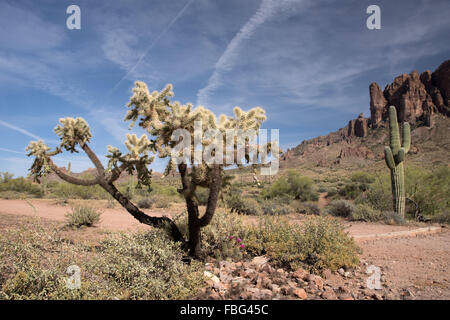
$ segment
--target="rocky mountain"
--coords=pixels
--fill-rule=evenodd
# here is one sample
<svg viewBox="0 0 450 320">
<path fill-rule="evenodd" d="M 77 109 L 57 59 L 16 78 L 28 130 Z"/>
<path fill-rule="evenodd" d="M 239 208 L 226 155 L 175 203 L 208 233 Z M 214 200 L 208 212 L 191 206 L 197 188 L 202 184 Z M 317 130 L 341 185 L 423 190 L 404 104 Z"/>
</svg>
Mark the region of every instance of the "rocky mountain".
<svg viewBox="0 0 450 320">
<path fill-rule="evenodd" d="M 423 154 L 424 150 L 430 149 L 441 154 L 438 159 L 449 162 L 450 158 L 449 148 L 450 144 L 449 130 L 450 126 L 450 60 L 446 60 L 433 72 L 427 70 L 420 74 L 415 70 L 410 73 L 397 76 L 392 83 L 388 84 L 383 91 L 376 82 L 370 84 L 369 88 L 370 100 L 370 118 L 364 118 L 363 114 L 352 120 L 344 127 L 327 135 L 304 141 L 299 145 L 286 151 L 282 156 L 281 167 L 293 167 L 303 164 L 310 164 L 318 166 L 330 166 L 342 164 L 346 161 L 353 165 L 357 162 L 368 164 L 383 159 L 383 147 L 387 144 L 388 134 L 387 129 L 388 107 L 393 104 L 397 110 L 399 122 L 408 121 L 412 127 L 412 140 L 413 146 L 410 152 L 413 156 L 418 154 L 417 159 L 423 160 L 431 154 Z"/>
</svg>

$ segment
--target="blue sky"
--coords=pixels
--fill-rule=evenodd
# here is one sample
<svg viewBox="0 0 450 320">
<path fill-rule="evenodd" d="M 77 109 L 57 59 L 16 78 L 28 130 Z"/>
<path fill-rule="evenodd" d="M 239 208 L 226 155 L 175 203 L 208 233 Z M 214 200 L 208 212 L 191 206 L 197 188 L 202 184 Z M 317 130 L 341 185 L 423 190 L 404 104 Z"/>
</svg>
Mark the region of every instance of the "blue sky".
<svg viewBox="0 0 450 320">
<path fill-rule="evenodd" d="M 263 127 L 280 129 L 280 143 L 283 149 L 295 146 L 305 139 L 328 133 L 346 125 L 347 121 L 362 112 L 369 116 L 369 84 L 375 80 L 382 88 L 397 75 L 417 70 L 433 70 L 443 61 L 450 58 L 450 2 L 446 0 L 399 1 L 331 0 L 141 0 L 117 1 L 44 0 L 38 1 L 0 0 L 0 166 L 0 170 L 24 176 L 32 161 L 26 157 L 24 149 L 30 140 L 43 139 L 52 147 L 58 142 L 52 130 L 62 116 L 85 117 L 93 131 L 92 147 L 100 155 L 104 155 L 108 144 L 122 148 L 128 126 L 123 120 L 134 80 L 144 80 L 151 90 L 160 90 L 168 83 L 174 84 L 175 100 L 207 106 L 217 113 L 231 114 L 232 107 L 238 105 L 245 109 L 260 106 L 266 109 L 268 118 Z M 73 170 L 83 170 L 92 166 L 83 154 L 66 154 L 57 157 L 57 164 L 64 165 L 71 160 Z M 366 29 L 366 7 L 375 3 L 381 7 L 381 30 Z M 66 9 L 71 3 L 81 7 L 81 30 L 68 30 L 66 26 Z M 164 163 L 158 159 L 152 167 L 162 171 Z"/>
</svg>

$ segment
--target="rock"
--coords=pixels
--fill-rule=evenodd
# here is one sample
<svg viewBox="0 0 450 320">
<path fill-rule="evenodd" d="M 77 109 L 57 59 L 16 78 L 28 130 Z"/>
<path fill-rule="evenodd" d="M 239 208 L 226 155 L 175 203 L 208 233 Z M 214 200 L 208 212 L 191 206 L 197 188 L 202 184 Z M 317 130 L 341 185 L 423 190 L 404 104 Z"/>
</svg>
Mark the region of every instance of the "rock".
<svg viewBox="0 0 450 320">
<path fill-rule="evenodd" d="M 324 286 L 324 283 L 321 277 L 316 276 L 313 281 L 319 290 L 322 290 Z"/>
<path fill-rule="evenodd" d="M 305 290 L 300 288 L 297 288 L 293 290 L 293 294 L 300 299 L 304 300 L 307 299 L 307 294 Z"/>
<path fill-rule="evenodd" d="M 448 108 L 450 105 L 450 60 L 448 60 L 444 62 L 433 72 L 432 77 L 432 82 L 439 91 L 444 101 L 444 103 Z"/>
<path fill-rule="evenodd" d="M 322 276 L 326 279 L 329 279 L 332 275 L 332 274 L 331 270 L 327 269 L 322 272 Z"/>
<path fill-rule="evenodd" d="M 303 269 L 301 268 L 300 268 L 296 270 L 292 275 L 294 278 L 301 279 L 301 280 L 305 279 L 305 277 L 309 275 L 309 273 Z"/>
<path fill-rule="evenodd" d="M 383 119 L 386 109 L 388 103 L 384 96 L 384 95 L 379 86 L 376 82 L 372 82 L 369 87 L 370 99 L 371 124 L 373 128 L 377 127 L 378 125 Z"/>
<path fill-rule="evenodd" d="M 220 283 L 220 279 L 216 276 L 210 272 L 208 271 L 204 271 L 204 276 L 207 280 L 207 284 L 208 283 L 212 285 L 216 283 Z"/>
<path fill-rule="evenodd" d="M 337 295 L 335 294 L 334 290 L 328 287 L 326 287 L 324 291 L 321 295 L 322 298 L 328 300 L 335 300 L 337 299 Z"/>
<path fill-rule="evenodd" d="M 364 137 L 367 135 L 368 129 L 367 119 L 365 119 L 363 113 L 361 113 L 355 121 L 354 126 L 354 135 L 358 137 Z"/>
<path fill-rule="evenodd" d="M 291 287 L 287 285 L 284 285 L 280 287 L 280 292 L 285 295 L 291 295 L 293 293 L 294 289 L 294 287 Z"/>
<path fill-rule="evenodd" d="M 341 275 L 344 275 L 345 271 L 343 268 L 339 268 L 341 269 L 338 269 L 338 273 Z"/>
<path fill-rule="evenodd" d="M 256 265 L 254 266 L 260 267 L 265 264 L 268 263 L 269 259 L 268 257 L 264 256 L 257 256 L 252 259 L 251 264 Z"/>
</svg>

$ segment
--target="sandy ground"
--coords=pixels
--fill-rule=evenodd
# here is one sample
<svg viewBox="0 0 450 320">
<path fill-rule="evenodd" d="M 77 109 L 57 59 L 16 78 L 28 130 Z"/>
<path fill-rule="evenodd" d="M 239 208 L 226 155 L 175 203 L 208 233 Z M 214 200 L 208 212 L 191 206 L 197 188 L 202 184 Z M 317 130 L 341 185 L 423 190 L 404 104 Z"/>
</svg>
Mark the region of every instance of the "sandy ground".
<svg viewBox="0 0 450 320">
<path fill-rule="evenodd" d="M 450 262 L 450 231 L 445 227 L 442 232 L 423 236 L 405 237 L 390 239 L 382 239 L 358 242 L 363 251 L 361 259 L 381 268 L 386 285 L 398 291 L 408 291 L 407 295 L 412 299 L 450 299 L 450 276 L 448 269 Z M 94 228 L 86 228 L 73 234 L 74 237 L 80 237 L 86 240 L 97 240 L 109 231 L 134 231 L 150 229 L 149 227 L 138 222 L 122 208 L 106 208 L 106 201 L 74 201 L 64 206 L 54 200 L 32 199 L 28 200 L 0 200 L 0 229 L 6 229 L 10 226 L 17 224 L 19 220 L 25 216 L 37 216 L 50 221 L 63 223 L 65 213 L 70 212 L 70 206 L 82 203 L 98 207 L 102 211 L 101 222 Z M 378 223 L 344 222 L 350 235 L 366 235 L 417 229 L 427 225 L 419 224 L 403 226 L 394 226 Z M 166 215 L 171 217 L 183 211 L 183 203 L 175 204 L 169 209 L 144 210 L 152 215 Z M 304 218 L 298 215 L 290 215 L 290 220 L 294 223 L 300 223 Z M 254 222 L 254 218 L 249 218 L 248 222 Z"/>
<path fill-rule="evenodd" d="M 100 222 L 97 227 L 103 229 L 114 231 L 128 231 L 145 230 L 149 227 L 140 223 L 136 220 L 124 209 L 117 206 L 114 208 L 106 208 L 106 201 L 100 200 L 84 200 L 71 201 L 68 205 L 63 205 L 55 200 L 40 199 L 18 200 L 6 200 L 0 199 L 0 213 L 9 214 L 31 216 L 35 215 L 42 218 L 61 222 L 65 220 L 65 214 L 71 211 L 71 206 L 79 204 L 87 204 L 99 208 L 102 213 Z M 377 233 L 383 233 L 407 230 L 417 228 L 419 226 L 393 226 L 384 224 L 357 222 L 344 222 L 348 232 L 352 235 L 363 235 Z M 174 204 L 168 209 L 160 209 L 142 210 L 145 212 L 154 216 L 165 216 L 172 217 L 183 211 L 184 205 L 181 203 Z M 305 217 L 294 214 L 288 216 L 291 223 L 300 223 Z M 258 217 L 244 217 L 250 222 L 255 223 Z"/>
</svg>

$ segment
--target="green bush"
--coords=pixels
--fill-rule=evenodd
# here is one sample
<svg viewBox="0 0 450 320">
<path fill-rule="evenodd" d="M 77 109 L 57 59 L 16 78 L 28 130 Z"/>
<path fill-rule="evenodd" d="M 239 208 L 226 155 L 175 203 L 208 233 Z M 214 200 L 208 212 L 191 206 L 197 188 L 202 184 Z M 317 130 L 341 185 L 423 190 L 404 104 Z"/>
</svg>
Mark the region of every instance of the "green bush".
<svg viewBox="0 0 450 320">
<path fill-rule="evenodd" d="M 291 204 L 291 206 L 295 212 L 300 214 L 315 215 L 319 215 L 321 214 L 321 210 L 317 205 L 317 204 L 309 202 L 301 202 L 297 200 Z"/>
<path fill-rule="evenodd" d="M 170 207 L 171 203 L 174 202 L 174 197 L 167 196 L 163 195 L 152 195 L 151 198 L 153 202 L 154 207 L 157 208 L 166 208 Z"/>
<path fill-rule="evenodd" d="M 152 231 L 147 233 L 128 234 L 122 233 L 116 233 L 100 243 L 98 250 L 98 256 L 92 266 L 96 273 L 108 281 L 108 296 L 114 295 L 123 299 L 185 299 L 193 296 L 204 283 L 203 278 L 202 265 L 194 260 L 189 266 L 182 261 L 184 253 L 180 244 L 172 242 L 163 231 Z"/>
<path fill-rule="evenodd" d="M 18 178 L 12 179 L 12 175 L 7 177 L 3 177 L 2 180 L 3 182 L 0 183 L 0 191 L 6 195 L 11 195 L 13 191 L 18 194 L 23 194 L 27 196 L 38 197 L 43 197 L 43 192 L 41 188 L 38 184 L 34 183 L 29 180 L 22 177 Z"/>
<path fill-rule="evenodd" d="M 379 221 L 385 220 L 385 217 L 382 212 L 372 208 L 369 206 L 365 204 L 357 204 L 354 208 L 350 215 L 350 219 L 354 221 L 376 222 Z"/>
<path fill-rule="evenodd" d="M 186 264 L 182 261 L 184 253 L 179 244 L 172 243 L 162 231 L 152 231 L 148 233 L 127 234 L 117 233 L 110 234 L 108 238 L 95 247 L 81 243 L 77 244 L 64 239 L 56 226 L 44 224 L 34 219 L 17 228 L 0 234 L 0 299 L 169 299 L 188 299 L 195 295 L 204 284 L 202 265 L 196 261 Z M 74 264 L 81 268 L 81 288 L 76 290 L 66 288 L 67 267 Z"/>
<path fill-rule="evenodd" d="M 206 205 L 208 200 L 209 194 L 209 193 L 208 189 L 200 187 L 197 187 L 196 192 L 198 203 L 200 205 Z"/>
<path fill-rule="evenodd" d="M 347 218 L 351 217 L 352 214 L 355 208 L 355 207 L 351 202 L 344 200 L 333 200 L 328 206 L 328 211 L 330 215 Z"/>
<path fill-rule="evenodd" d="M 426 170 L 422 168 L 411 167 L 407 166 L 405 170 L 405 177 L 406 197 L 412 200 L 418 207 L 420 213 L 426 217 L 432 217 L 446 211 L 450 210 L 450 168 L 444 166 L 431 171 Z M 367 190 L 356 199 L 355 203 L 364 203 L 379 211 L 392 211 L 392 201 L 391 184 L 389 174 L 386 173 L 379 176 L 374 183 L 371 184 Z M 411 217 L 415 217 L 416 206 L 407 201 L 407 216 Z"/>
<path fill-rule="evenodd" d="M 100 220 L 101 213 L 94 208 L 85 206 L 81 206 L 72 208 L 72 212 L 65 215 L 66 221 L 67 226 L 74 228 L 79 228 L 85 226 L 89 227 L 99 222 Z"/>
<path fill-rule="evenodd" d="M 313 181 L 310 178 L 302 176 L 297 173 L 293 171 L 289 171 L 286 176 L 278 178 L 271 186 L 264 190 L 263 197 L 268 198 L 274 198 L 288 195 L 295 199 L 303 201 L 318 201 L 318 194 L 314 187 Z"/>
<path fill-rule="evenodd" d="M 267 215 L 285 215 L 290 213 L 294 210 L 288 205 L 286 205 L 280 204 L 276 202 L 268 200 L 264 200 L 261 205 L 263 213 Z"/>
<path fill-rule="evenodd" d="M 245 245 L 246 230 L 242 216 L 235 212 L 230 212 L 225 209 L 218 209 L 215 213 L 211 223 L 202 229 L 202 246 L 203 254 L 220 259 L 230 258 L 233 260 L 239 259 L 242 255 L 237 255 L 234 249 L 237 246 L 230 247 L 230 236 L 242 239 Z M 184 212 L 176 218 L 176 223 L 180 230 L 185 235 L 186 239 L 188 235 L 187 213 Z"/>
<path fill-rule="evenodd" d="M 238 194 L 234 194 L 230 196 L 226 199 L 226 201 L 227 207 L 231 209 L 232 212 L 236 212 L 240 214 L 253 215 L 259 215 L 263 212 L 260 205 L 255 199 L 251 198 L 243 198 L 239 195 Z"/>
<path fill-rule="evenodd" d="M 152 198 L 144 198 L 140 200 L 139 200 L 137 204 L 139 208 L 146 209 L 151 209 L 154 202 Z"/>
<path fill-rule="evenodd" d="M 60 198 L 67 199 L 98 199 L 108 199 L 109 194 L 105 191 L 98 185 L 92 186 L 82 186 L 78 185 L 70 184 L 66 182 L 57 182 L 49 184 L 48 191 L 55 196 Z"/>
<path fill-rule="evenodd" d="M 254 255 L 260 255 L 265 254 L 269 256 L 273 264 L 280 267 L 295 269 L 300 266 L 305 267 L 314 272 L 319 272 L 324 269 L 330 269 L 334 271 L 342 267 L 353 267 L 357 266 L 359 262 L 358 255 L 360 251 L 350 236 L 344 231 L 344 227 L 334 218 L 330 217 L 311 217 L 300 226 L 290 224 L 288 220 L 266 216 L 261 221 L 259 225 L 249 227 L 246 239 L 248 252 Z"/>
</svg>

